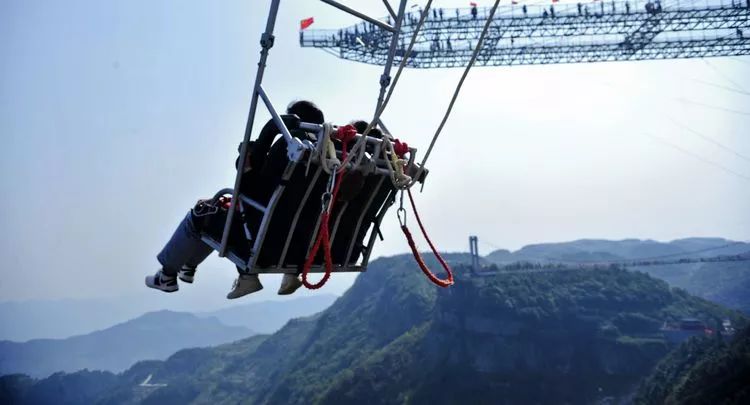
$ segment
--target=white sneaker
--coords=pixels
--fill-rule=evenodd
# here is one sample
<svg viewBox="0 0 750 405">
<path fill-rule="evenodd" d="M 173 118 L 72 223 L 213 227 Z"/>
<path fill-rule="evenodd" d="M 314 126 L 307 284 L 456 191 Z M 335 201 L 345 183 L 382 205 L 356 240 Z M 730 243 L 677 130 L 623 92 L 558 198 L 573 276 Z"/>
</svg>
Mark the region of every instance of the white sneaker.
<svg viewBox="0 0 750 405">
<path fill-rule="evenodd" d="M 196 268 L 193 268 L 183 265 L 181 269 L 178 272 L 178 276 L 181 281 L 188 283 L 193 283 L 196 271 Z"/>
<path fill-rule="evenodd" d="M 278 295 L 291 295 L 299 288 L 303 285 L 301 281 L 297 275 L 293 274 L 284 274 L 280 287 L 278 291 Z"/>
<path fill-rule="evenodd" d="M 232 290 L 227 294 L 227 299 L 233 299 L 241 297 L 258 291 L 262 289 L 263 287 L 261 283 L 257 274 L 242 274 L 234 282 Z"/>
<path fill-rule="evenodd" d="M 146 286 L 166 292 L 173 292 L 178 291 L 178 287 L 177 280 L 175 276 L 169 276 L 165 275 L 161 269 L 154 275 L 145 277 L 145 282 Z"/>
</svg>

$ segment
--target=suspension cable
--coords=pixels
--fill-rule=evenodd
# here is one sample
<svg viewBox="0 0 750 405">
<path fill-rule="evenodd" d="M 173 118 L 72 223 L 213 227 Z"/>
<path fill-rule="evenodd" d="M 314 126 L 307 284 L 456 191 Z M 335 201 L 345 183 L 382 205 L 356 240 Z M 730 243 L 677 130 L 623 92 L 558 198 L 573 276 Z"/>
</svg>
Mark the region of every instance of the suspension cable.
<svg viewBox="0 0 750 405">
<path fill-rule="evenodd" d="M 346 166 L 356 154 L 357 156 L 357 164 L 361 163 L 364 156 L 364 146 L 366 142 L 366 137 L 375 126 L 379 120 L 389 101 L 404 68 L 407 63 L 422 27 L 430 9 L 433 0 L 428 1 L 422 13 L 419 21 L 413 32 L 410 42 L 397 70 L 393 80 L 390 85 L 386 97 L 383 102 L 377 110 L 371 122 L 369 123 L 362 136 L 353 146 L 350 154 L 342 163 L 342 168 Z"/>
<path fill-rule="evenodd" d="M 455 90 L 451 100 L 443 118 L 433 137 L 433 138 L 424 156 L 420 165 L 420 171 L 423 169 L 440 134 L 450 115 L 453 107 L 465 80 L 468 74 L 476 60 L 482 48 L 483 43 L 490 26 L 493 20 L 496 11 L 501 0 L 496 0 L 491 10 L 488 18 L 484 26 L 476 47 L 468 64 L 465 69 L 461 78 Z M 422 176 L 417 175 L 414 179 L 418 179 Z"/>
</svg>

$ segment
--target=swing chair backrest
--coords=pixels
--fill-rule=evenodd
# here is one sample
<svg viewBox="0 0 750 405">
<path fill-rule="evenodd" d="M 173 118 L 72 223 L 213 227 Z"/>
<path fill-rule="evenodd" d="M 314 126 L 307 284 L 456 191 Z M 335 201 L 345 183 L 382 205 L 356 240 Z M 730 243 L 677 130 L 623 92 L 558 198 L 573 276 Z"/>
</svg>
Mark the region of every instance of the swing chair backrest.
<svg viewBox="0 0 750 405">
<path fill-rule="evenodd" d="M 269 173 L 264 170 L 263 175 L 279 179 L 278 184 L 274 184 L 270 198 L 238 194 L 238 203 L 242 218 L 233 221 L 226 257 L 248 273 L 296 273 L 300 271 L 317 236 L 323 195 L 327 190 L 330 176 L 324 170 L 318 156 L 315 143 L 294 138 L 292 142 L 287 142 L 287 153 L 288 161 L 285 166 L 276 165 L 282 173 Z M 331 212 L 330 228 L 331 250 L 335 272 L 358 272 L 366 270 L 369 259 L 382 219 L 394 201 L 396 190 L 390 179 L 389 165 L 380 152 L 384 142 L 380 139 L 367 137 L 367 150 L 371 152 L 360 166 L 353 167 L 354 163 L 349 163 L 349 171 L 355 170 L 351 175 L 362 179 L 353 183 L 362 187 L 351 190 L 344 190 L 348 185 L 345 175 L 339 179 L 344 181 L 340 195 L 352 190 L 349 201 L 339 200 Z M 218 250 L 221 229 L 206 231 L 203 240 Z M 316 135 L 317 140 L 322 139 L 323 127 L 319 125 L 302 123 L 300 128 Z M 314 260 L 311 272 L 324 272 L 323 257 L 320 253 Z M 417 151 L 412 149 L 410 163 L 406 167 L 413 167 L 413 157 Z M 339 146 L 336 153 L 342 158 Z"/>
</svg>

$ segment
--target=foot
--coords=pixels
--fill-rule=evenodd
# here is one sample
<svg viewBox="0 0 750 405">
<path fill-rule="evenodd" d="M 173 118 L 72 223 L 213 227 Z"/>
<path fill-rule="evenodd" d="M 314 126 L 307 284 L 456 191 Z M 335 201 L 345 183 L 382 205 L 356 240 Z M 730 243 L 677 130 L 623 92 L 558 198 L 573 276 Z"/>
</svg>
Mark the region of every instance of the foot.
<svg viewBox="0 0 750 405">
<path fill-rule="evenodd" d="M 257 274 L 241 274 L 235 281 L 232 290 L 228 293 L 227 298 L 230 299 L 235 299 L 258 291 L 262 289 L 263 287 L 261 283 Z"/>
<path fill-rule="evenodd" d="M 175 276 L 166 276 L 161 269 L 155 275 L 151 276 L 147 276 L 145 279 L 146 286 L 166 292 L 174 292 L 178 290 L 177 280 Z"/>
<path fill-rule="evenodd" d="M 181 281 L 188 283 L 193 283 L 195 275 L 196 269 L 185 265 L 183 265 L 181 269 L 178 272 L 178 276 Z"/>
<path fill-rule="evenodd" d="M 298 276 L 294 274 L 284 274 L 280 287 L 278 291 L 278 295 L 291 295 L 299 288 L 303 285 Z"/>
</svg>

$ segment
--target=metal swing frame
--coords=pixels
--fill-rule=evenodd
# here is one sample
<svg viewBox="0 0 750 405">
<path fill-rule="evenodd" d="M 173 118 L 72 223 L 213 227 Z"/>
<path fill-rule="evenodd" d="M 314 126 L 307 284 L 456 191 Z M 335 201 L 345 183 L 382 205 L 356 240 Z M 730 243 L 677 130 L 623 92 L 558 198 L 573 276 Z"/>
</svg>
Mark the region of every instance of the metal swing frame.
<svg viewBox="0 0 750 405">
<path fill-rule="evenodd" d="M 296 273 L 300 271 L 300 265 L 287 265 L 285 261 L 298 221 L 319 177 L 325 175 L 319 165 L 310 179 L 306 178 L 308 185 L 291 222 L 279 260 L 273 265 L 259 266 L 258 259 L 278 203 L 283 196 L 292 174 L 303 164 L 317 163 L 317 155 L 312 152 L 317 148 L 314 143 L 293 137 L 262 86 L 263 77 L 269 52 L 274 44 L 274 29 L 280 0 L 272 0 L 266 26 L 260 40 L 261 50 L 243 141 L 241 145 L 239 163 L 233 189 L 221 189 L 216 196 L 231 194 L 232 198 L 227 214 L 220 241 L 205 233 L 201 234 L 203 241 L 217 251 L 220 257 L 228 258 L 244 271 L 251 274 L 266 273 Z M 289 162 L 267 205 L 262 204 L 240 193 L 240 187 L 259 98 L 263 101 L 273 120 L 286 142 Z M 357 220 L 353 238 L 349 241 L 344 262 L 334 264 L 333 272 L 365 272 L 384 215 L 395 200 L 395 191 L 390 183 L 389 162 L 381 158 L 384 140 L 366 136 L 367 146 L 373 149 L 364 171 L 381 176 L 374 190 L 369 190 L 370 194 Z M 384 101 L 384 97 L 391 80 L 390 73 L 401 33 L 401 26 L 406 14 L 406 0 L 400 0 L 397 13 L 386 0 L 382 1 L 396 24 L 392 26 L 332 0 L 321 1 L 392 33 L 387 62 L 380 78 L 380 91 L 375 110 L 376 114 Z M 253 236 L 245 226 L 245 237 L 253 243 L 250 256 L 247 260 L 229 249 L 230 235 L 237 211 L 256 210 L 263 214 L 256 236 Z M 361 247 L 362 260 L 356 264 L 349 263 L 363 225 L 368 227 L 367 245 Z M 382 187 L 390 187 L 391 191 L 377 208 L 375 218 L 365 218 L 365 214 L 370 211 L 373 200 Z M 324 130 L 322 125 L 301 122 L 300 129 L 316 135 L 316 142 L 320 141 Z M 334 243 L 339 224 L 348 203 L 344 203 L 337 218 L 333 218 L 330 243 Z M 410 155 L 407 168 L 414 173 L 418 167 L 415 162 L 416 149 L 409 147 Z M 310 272 L 321 272 L 326 271 L 322 263 L 311 267 Z M 309 239 L 308 254 L 313 245 L 316 233 Z M 385 128 L 381 120 L 377 118 L 378 125 Z M 320 218 L 314 227 L 317 231 Z M 357 139 L 364 135 L 358 134 Z"/>
</svg>

